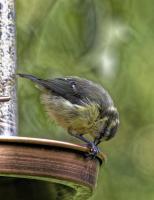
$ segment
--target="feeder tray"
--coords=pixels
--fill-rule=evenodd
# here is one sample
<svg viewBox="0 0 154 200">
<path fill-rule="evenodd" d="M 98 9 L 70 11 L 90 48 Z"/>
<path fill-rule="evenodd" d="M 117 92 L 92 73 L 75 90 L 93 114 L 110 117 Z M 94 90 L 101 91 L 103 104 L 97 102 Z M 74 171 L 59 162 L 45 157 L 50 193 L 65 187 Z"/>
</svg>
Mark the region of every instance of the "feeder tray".
<svg viewBox="0 0 154 200">
<path fill-rule="evenodd" d="M 43 200 L 41 199 L 50 200 L 71 200 L 88 199 L 92 194 L 95 188 L 98 174 L 100 166 L 104 161 L 105 157 L 102 153 L 98 155 L 95 159 L 89 159 L 84 155 L 89 152 L 88 148 L 80 145 L 69 143 L 53 140 L 33 138 L 11 136 L 13 137 L 5 137 L 1 136 L 0 139 L 0 198 L 7 200 L 16 200 L 20 199 L 25 200 L 27 199 L 32 200 Z"/>
</svg>

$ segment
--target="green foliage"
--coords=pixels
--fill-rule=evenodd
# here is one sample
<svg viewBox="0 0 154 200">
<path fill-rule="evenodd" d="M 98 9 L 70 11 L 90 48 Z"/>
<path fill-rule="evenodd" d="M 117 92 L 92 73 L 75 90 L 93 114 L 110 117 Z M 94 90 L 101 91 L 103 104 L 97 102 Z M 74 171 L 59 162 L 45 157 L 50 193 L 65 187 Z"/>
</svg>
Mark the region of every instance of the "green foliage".
<svg viewBox="0 0 154 200">
<path fill-rule="evenodd" d="M 84 77 L 98 82 L 108 89 L 116 104 L 120 113 L 120 120 L 121 122 L 118 134 L 113 140 L 102 144 L 102 148 L 108 155 L 108 161 L 106 165 L 100 173 L 98 184 L 93 200 L 107 199 L 108 200 L 130 200 L 143 199 L 154 200 L 154 194 L 153 190 L 154 184 L 153 178 L 154 174 L 153 166 L 154 162 L 152 157 L 154 149 L 153 143 L 154 135 L 154 128 L 153 124 L 154 114 L 154 92 L 153 88 L 154 60 L 153 56 L 154 48 L 154 25 L 153 4 L 152 0 L 147 1 L 95 0 L 43 0 L 21 1 L 17 0 L 17 29 L 18 71 L 26 73 L 30 73 L 46 78 L 50 78 L 67 75 L 74 75 Z M 61 128 L 57 126 L 49 120 L 39 101 L 39 92 L 30 81 L 20 79 L 18 84 L 19 98 L 19 122 L 20 135 L 27 136 L 39 137 L 78 142 L 74 140 Z"/>
</svg>

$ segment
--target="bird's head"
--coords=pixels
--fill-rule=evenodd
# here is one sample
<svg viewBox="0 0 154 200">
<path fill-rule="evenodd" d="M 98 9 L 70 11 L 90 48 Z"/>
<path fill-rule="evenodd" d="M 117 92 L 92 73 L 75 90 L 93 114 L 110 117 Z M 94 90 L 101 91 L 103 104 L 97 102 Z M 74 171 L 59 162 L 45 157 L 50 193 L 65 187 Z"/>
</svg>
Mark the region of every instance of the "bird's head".
<svg viewBox="0 0 154 200">
<path fill-rule="evenodd" d="M 103 122 L 100 130 L 98 136 L 95 141 L 95 144 L 99 144 L 100 142 L 104 140 L 108 140 L 114 137 L 116 133 L 119 126 L 119 114 L 117 110 L 114 106 L 111 106 L 109 107 L 103 111 L 101 115 L 102 115 Z"/>
</svg>

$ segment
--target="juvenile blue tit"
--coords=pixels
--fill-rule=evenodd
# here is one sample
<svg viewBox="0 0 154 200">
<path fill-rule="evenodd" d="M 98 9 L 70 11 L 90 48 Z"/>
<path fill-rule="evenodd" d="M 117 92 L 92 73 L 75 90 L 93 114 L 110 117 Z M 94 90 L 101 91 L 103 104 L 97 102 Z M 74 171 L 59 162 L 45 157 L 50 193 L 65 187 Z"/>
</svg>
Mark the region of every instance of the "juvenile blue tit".
<svg viewBox="0 0 154 200">
<path fill-rule="evenodd" d="M 108 93 L 104 88 L 99 85 L 92 82 L 92 81 L 77 77 L 69 76 L 71 77 L 65 77 L 57 78 L 50 80 L 44 80 L 28 74 L 17 74 L 21 77 L 29 79 L 34 82 L 38 85 L 42 92 L 41 97 L 42 103 L 44 104 L 49 116 L 53 119 L 60 125 L 64 128 L 68 130 L 68 133 L 83 141 L 87 143 L 90 148 L 92 154 L 96 155 L 99 150 L 97 145 L 104 140 L 108 140 L 112 138 L 115 134 L 117 130 L 119 123 L 119 115 L 117 110 L 113 103 L 112 99 Z M 92 141 L 90 141 L 84 136 L 87 134 L 91 135 Z"/>
</svg>

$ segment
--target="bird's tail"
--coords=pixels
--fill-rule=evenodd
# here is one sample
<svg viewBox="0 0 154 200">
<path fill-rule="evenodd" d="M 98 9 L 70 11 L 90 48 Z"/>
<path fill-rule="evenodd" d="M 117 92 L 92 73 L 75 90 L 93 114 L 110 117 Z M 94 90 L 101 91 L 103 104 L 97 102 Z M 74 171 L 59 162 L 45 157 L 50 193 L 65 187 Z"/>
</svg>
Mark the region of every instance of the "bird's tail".
<svg viewBox="0 0 154 200">
<path fill-rule="evenodd" d="M 30 80 L 41 86 L 42 86 L 46 88 L 48 88 L 48 84 L 46 83 L 47 81 L 36 77 L 32 75 L 28 74 L 24 74 L 18 73 L 17 75 L 23 78 L 29 79 Z"/>
</svg>

